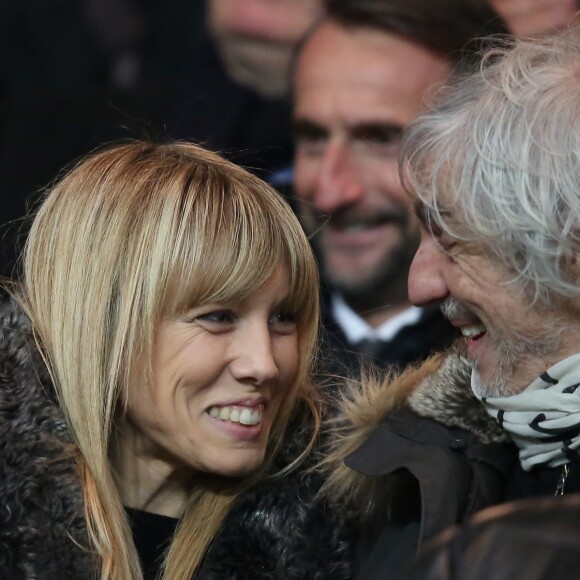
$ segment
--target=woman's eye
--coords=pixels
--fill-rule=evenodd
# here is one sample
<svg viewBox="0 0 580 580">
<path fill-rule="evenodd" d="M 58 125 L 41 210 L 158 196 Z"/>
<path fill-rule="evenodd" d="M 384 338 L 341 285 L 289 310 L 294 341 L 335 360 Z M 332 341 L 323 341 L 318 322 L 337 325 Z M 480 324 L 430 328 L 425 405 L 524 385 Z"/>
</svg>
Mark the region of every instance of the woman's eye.
<svg viewBox="0 0 580 580">
<path fill-rule="evenodd" d="M 271 316 L 270 321 L 270 325 L 279 330 L 285 331 L 289 331 L 293 330 L 296 324 L 297 316 L 296 312 L 279 312 Z"/>
<path fill-rule="evenodd" d="M 219 310 L 210 312 L 197 316 L 197 320 L 213 323 L 222 325 L 231 324 L 235 322 L 235 316 L 233 312 L 226 310 Z"/>
</svg>

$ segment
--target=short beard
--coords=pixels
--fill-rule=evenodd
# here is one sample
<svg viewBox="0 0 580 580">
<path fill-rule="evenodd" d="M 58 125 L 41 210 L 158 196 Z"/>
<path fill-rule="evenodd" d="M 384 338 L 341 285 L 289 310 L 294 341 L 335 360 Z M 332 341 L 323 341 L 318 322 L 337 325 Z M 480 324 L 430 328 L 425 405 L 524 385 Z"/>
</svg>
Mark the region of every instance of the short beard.
<svg viewBox="0 0 580 580">
<path fill-rule="evenodd" d="M 476 362 L 470 361 L 472 368 L 472 390 L 479 398 L 488 397 L 505 397 L 515 395 L 522 390 L 513 386 L 517 367 L 524 359 L 543 358 L 557 353 L 561 346 L 561 335 L 564 328 L 563 321 L 556 319 L 548 332 L 536 332 L 533 338 L 514 333 L 510 335 L 498 332 L 494 329 L 486 325 L 487 336 L 497 354 L 498 364 L 491 378 L 484 383 L 481 382 Z M 444 316 L 449 319 L 455 317 L 479 323 L 480 319 L 470 310 L 458 301 L 449 297 L 441 306 L 441 310 Z M 547 309 L 545 313 L 549 316 Z"/>
<path fill-rule="evenodd" d="M 419 235 L 401 228 L 401 239 L 398 245 L 391 250 L 368 276 L 364 278 L 346 280 L 337 277 L 327 270 L 323 262 L 323 274 L 329 282 L 332 289 L 340 293 L 351 307 L 358 311 L 366 311 L 381 308 L 387 305 L 396 305 L 408 301 L 407 281 L 410 267 L 419 243 Z"/>
<path fill-rule="evenodd" d="M 324 280 L 328 283 L 330 290 L 340 293 L 351 308 L 359 312 L 383 308 L 387 305 L 396 305 L 408 302 L 407 282 L 409 270 L 420 241 L 420 234 L 411 219 L 408 210 L 400 204 L 393 205 L 388 211 L 392 224 L 397 225 L 400 237 L 399 241 L 383 258 L 373 271 L 365 277 L 345 279 L 334 274 L 328 268 L 325 262 L 325 254 L 319 240 L 323 228 L 332 224 L 344 226 L 352 220 L 354 209 L 346 207 L 334 212 L 331 217 L 325 212 L 320 212 L 311 204 L 304 201 L 299 202 L 297 213 L 305 230 L 309 235 L 314 249 L 319 261 Z"/>
<path fill-rule="evenodd" d="M 506 397 L 515 395 L 523 389 L 514 387 L 514 382 L 517 366 L 522 360 L 536 358 L 543 358 L 557 353 L 561 345 L 561 334 L 563 327 L 559 325 L 554 328 L 556 334 L 539 333 L 533 338 L 514 335 L 508 339 L 488 330 L 488 335 L 498 355 L 498 366 L 494 371 L 492 376 L 485 384 L 481 383 L 476 363 L 472 363 L 472 387 L 475 394 L 480 397 Z"/>
</svg>

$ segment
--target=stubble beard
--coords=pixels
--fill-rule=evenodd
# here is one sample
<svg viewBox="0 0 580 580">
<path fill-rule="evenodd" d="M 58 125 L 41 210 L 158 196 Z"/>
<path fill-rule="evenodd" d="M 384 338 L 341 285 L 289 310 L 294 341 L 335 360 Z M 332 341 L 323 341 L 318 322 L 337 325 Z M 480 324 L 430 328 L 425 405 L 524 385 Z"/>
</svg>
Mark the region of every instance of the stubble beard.
<svg viewBox="0 0 580 580">
<path fill-rule="evenodd" d="M 560 349 L 562 341 L 561 336 L 564 326 L 562 320 L 556 319 L 550 329 L 539 330 L 534 333 L 534 337 L 524 336 L 519 333 L 508 334 L 490 326 L 486 325 L 487 339 L 497 356 L 497 364 L 490 378 L 483 382 L 480 375 L 477 361 L 469 361 L 472 368 L 472 390 L 479 398 L 488 397 L 509 397 L 521 392 L 527 385 L 519 384 L 518 369 L 521 369 L 526 360 L 544 358 L 554 355 Z M 446 318 L 461 317 L 479 321 L 478 317 L 468 308 L 458 301 L 449 297 L 441 306 L 442 312 Z M 549 320 L 550 316 L 547 311 L 546 316 Z"/>
<path fill-rule="evenodd" d="M 420 232 L 411 222 L 408 210 L 400 204 L 392 206 L 389 210 L 392 228 L 397 228 L 398 239 L 390 248 L 386 249 L 382 258 L 371 271 L 365 274 L 349 271 L 346 276 L 329 267 L 325 257 L 325 252 L 321 239 L 324 234 L 324 229 L 333 225 L 343 227 L 351 220 L 356 208 L 345 207 L 335 211 L 332 217 L 327 213 L 320 212 L 311 204 L 299 199 L 297 213 L 305 231 L 309 234 L 311 242 L 320 265 L 321 272 L 331 291 L 340 293 L 351 308 L 360 313 L 408 302 L 407 282 L 410 266 L 420 242 Z"/>
<path fill-rule="evenodd" d="M 410 266 L 419 244 L 419 236 L 402 225 L 399 228 L 399 240 L 395 247 L 390 248 L 373 270 L 365 276 L 351 273 L 347 276 L 342 276 L 328 268 L 324 260 L 324 253 L 319 251 L 323 274 L 333 291 L 339 292 L 350 306 L 355 310 L 360 312 L 403 303 L 408 301 L 407 282 Z"/>
<path fill-rule="evenodd" d="M 476 395 L 480 397 L 508 397 L 517 394 L 526 388 L 537 377 L 533 377 L 523 385 L 519 382 L 518 369 L 521 369 L 526 360 L 546 358 L 557 353 L 561 346 L 561 329 L 554 334 L 542 333 L 533 338 L 529 337 L 517 336 L 508 339 L 500 336 L 493 332 L 490 334 L 488 329 L 489 338 L 497 354 L 498 363 L 491 376 L 486 382 L 482 384 L 477 367 L 477 361 L 472 361 L 472 387 Z"/>
</svg>

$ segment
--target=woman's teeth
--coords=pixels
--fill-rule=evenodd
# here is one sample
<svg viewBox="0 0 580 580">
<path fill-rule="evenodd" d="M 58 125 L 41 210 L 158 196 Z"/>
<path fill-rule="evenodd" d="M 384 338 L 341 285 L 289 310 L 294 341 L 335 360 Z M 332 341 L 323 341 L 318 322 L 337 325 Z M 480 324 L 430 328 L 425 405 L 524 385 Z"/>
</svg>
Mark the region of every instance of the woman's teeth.
<svg viewBox="0 0 580 580">
<path fill-rule="evenodd" d="M 225 406 L 221 407 L 215 406 L 211 407 L 208 411 L 209 415 L 214 418 L 250 426 L 256 425 L 260 423 L 262 419 L 263 406 L 261 404 L 259 407 L 252 409 L 244 406 L 240 411 L 240 408 L 233 406 Z"/>
</svg>

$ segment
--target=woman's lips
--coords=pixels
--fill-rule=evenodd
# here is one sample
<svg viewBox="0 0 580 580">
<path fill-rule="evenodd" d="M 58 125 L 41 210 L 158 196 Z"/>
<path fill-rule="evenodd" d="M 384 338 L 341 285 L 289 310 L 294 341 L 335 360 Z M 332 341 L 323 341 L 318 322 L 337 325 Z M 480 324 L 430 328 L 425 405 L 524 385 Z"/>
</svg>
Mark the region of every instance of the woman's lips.
<svg viewBox="0 0 580 580">
<path fill-rule="evenodd" d="M 247 408 L 241 410 L 238 416 L 232 417 L 232 409 L 228 418 L 222 418 L 222 411 L 226 415 L 225 407 L 220 408 L 220 414 L 216 416 L 214 410 L 218 407 L 211 407 L 205 414 L 206 419 L 211 422 L 212 427 L 224 434 L 228 436 L 228 438 L 245 441 L 251 441 L 257 439 L 261 436 L 264 427 L 263 416 L 263 409 L 251 411 Z M 241 419 L 249 422 L 242 424 Z M 249 415 L 245 414 L 245 412 L 251 413 Z M 259 413 L 259 416 L 252 414 Z M 238 419 L 237 421 L 232 419 Z"/>
<path fill-rule="evenodd" d="M 213 418 L 249 426 L 261 423 L 264 409 L 264 404 L 259 404 L 254 406 L 234 405 L 213 406 L 208 409 L 207 413 Z"/>
</svg>

